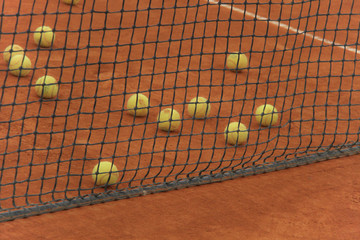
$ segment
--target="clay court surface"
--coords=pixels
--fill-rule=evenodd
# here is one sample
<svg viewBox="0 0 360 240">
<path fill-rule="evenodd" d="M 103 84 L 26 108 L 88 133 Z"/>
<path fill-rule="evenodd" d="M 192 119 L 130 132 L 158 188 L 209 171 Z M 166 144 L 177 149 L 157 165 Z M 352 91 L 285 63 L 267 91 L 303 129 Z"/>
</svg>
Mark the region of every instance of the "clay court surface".
<svg viewBox="0 0 360 240">
<path fill-rule="evenodd" d="M 56 1 L 21 1 L 6 1 L 1 10 L 9 15 L 3 18 L 1 50 L 13 41 L 24 46 L 35 67 L 32 75 L 19 79 L 6 73 L 7 65 L 0 64 L 1 79 L 6 79 L 1 94 L 0 150 L 8 155 L 1 155 L 3 166 L 1 195 L 3 208 L 27 203 L 35 204 L 104 191 L 101 187 L 94 188 L 90 171 L 99 159 L 113 160 L 121 171 L 120 183 L 116 186 L 119 190 L 206 174 L 228 171 L 261 163 L 269 163 L 325 151 L 340 144 L 357 142 L 360 116 L 360 90 L 357 49 L 359 16 L 360 3 L 351 1 L 295 1 L 293 5 L 277 5 L 293 1 L 271 1 L 275 4 L 247 4 L 247 15 L 242 10 L 243 0 L 231 10 L 224 0 L 221 6 L 212 1 L 169 1 L 100 1 L 81 3 L 69 12 L 70 7 Z M 1 239 L 170 239 L 356 239 L 360 234 L 360 174 L 358 156 L 353 156 L 286 170 L 213 184 L 69 210 L 0 224 Z M 241 121 L 250 128 L 250 137 L 246 147 L 232 147 L 225 144 L 222 132 L 230 121 Z M 172 105 L 183 117 L 181 130 L 169 135 L 157 129 L 156 119 L 159 110 Z M 274 104 L 281 111 L 280 124 L 274 128 L 262 129 L 253 119 L 254 107 L 266 103 Z M 59 79 L 59 94 L 57 99 L 40 101 L 33 91 L 32 84 L 45 73 Z M 135 119 L 124 111 L 125 100 L 136 91 L 149 96 L 151 105 L 149 117 Z M 197 95 L 208 97 L 212 105 L 212 115 L 204 121 L 192 119 L 186 112 L 186 103 Z M 53 26 L 56 32 L 56 40 L 53 49 L 37 49 L 28 31 L 41 25 Z M 226 51 L 243 51 L 250 58 L 250 70 L 239 73 L 224 71 Z M 261 21 L 261 18 L 279 19 L 299 19 L 285 22 Z M 307 29 L 308 34 L 299 34 L 284 26 L 302 30 Z M 343 14 L 353 12 L 354 16 L 335 14 L 339 11 Z M 18 12 L 24 16 L 10 16 Z"/>
<path fill-rule="evenodd" d="M 339 159 L 281 171 L 191 188 L 85 207 L 23 219 L 13 221 L 0 224 L 1 239 L 136 239 L 203 239 L 300 240 L 306 239 L 311 240 L 357 240 L 360 234 L 360 174 L 358 157 Z"/>
</svg>

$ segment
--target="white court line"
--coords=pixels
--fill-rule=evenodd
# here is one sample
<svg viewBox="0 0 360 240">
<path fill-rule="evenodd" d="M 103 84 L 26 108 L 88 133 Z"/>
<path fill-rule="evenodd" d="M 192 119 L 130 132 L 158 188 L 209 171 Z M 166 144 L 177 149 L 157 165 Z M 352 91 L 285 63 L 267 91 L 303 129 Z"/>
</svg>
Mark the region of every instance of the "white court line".
<svg viewBox="0 0 360 240">
<path fill-rule="evenodd" d="M 343 49 L 346 51 L 352 52 L 360 55 L 360 51 L 355 48 L 347 46 L 345 46 L 342 44 L 323 38 L 317 36 L 296 28 L 294 28 L 286 24 L 282 23 L 278 21 L 270 20 L 269 19 L 239 8 L 235 7 L 230 4 L 222 3 L 220 3 L 216 0 L 208 0 L 209 3 L 218 5 L 221 7 L 227 8 L 228 9 L 232 9 L 232 11 L 238 12 L 245 15 L 255 19 L 265 21 L 272 25 L 288 30 L 292 32 L 305 35 L 305 36 L 318 41 Z"/>
</svg>

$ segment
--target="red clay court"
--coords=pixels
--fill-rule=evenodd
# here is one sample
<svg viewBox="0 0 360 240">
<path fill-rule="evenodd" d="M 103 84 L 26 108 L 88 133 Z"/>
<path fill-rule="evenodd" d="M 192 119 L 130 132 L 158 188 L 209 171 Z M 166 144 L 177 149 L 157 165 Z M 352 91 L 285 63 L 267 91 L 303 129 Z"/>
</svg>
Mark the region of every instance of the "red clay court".
<svg viewBox="0 0 360 240">
<path fill-rule="evenodd" d="M 360 177 L 359 164 L 360 94 L 358 51 L 360 3 L 354 0 L 314 1 L 278 0 L 274 1 L 160 0 L 133 1 L 127 0 L 83 0 L 72 6 L 61 1 L 29 0 L 5 0 L 0 8 L 1 51 L 13 43 L 22 46 L 33 65 L 29 75 L 22 77 L 12 76 L 5 61 L 1 61 L 0 170 L 0 217 L 2 238 L 7 239 L 188 239 L 356 239 L 360 234 Z M 109 161 L 117 166 L 119 177 L 116 183 L 97 187 L 92 179 L 92 168 L 101 161 Z M 249 137 L 244 145 L 228 145 L 224 137 L 224 130 L 230 122 L 241 122 L 247 126 Z M 38 97 L 34 91 L 36 80 L 45 74 L 57 78 L 59 89 L 56 97 L 48 99 Z M 178 131 L 166 132 L 158 129 L 158 113 L 169 106 L 180 113 L 181 123 Z M 142 93 L 149 98 L 149 113 L 144 117 L 135 117 L 127 113 L 126 101 L 134 93 Z M 262 104 L 273 104 L 279 112 L 278 124 L 268 127 L 260 126 L 255 120 L 255 109 Z M 205 119 L 193 119 L 186 110 L 190 100 L 198 96 L 206 97 L 211 105 L 211 114 Z M 39 48 L 33 40 L 34 29 L 42 25 L 52 27 L 56 37 L 51 48 Z M 226 69 L 226 57 L 233 52 L 245 53 L 249 61 L 247 69 L 237 72 Z"/>
</svg>

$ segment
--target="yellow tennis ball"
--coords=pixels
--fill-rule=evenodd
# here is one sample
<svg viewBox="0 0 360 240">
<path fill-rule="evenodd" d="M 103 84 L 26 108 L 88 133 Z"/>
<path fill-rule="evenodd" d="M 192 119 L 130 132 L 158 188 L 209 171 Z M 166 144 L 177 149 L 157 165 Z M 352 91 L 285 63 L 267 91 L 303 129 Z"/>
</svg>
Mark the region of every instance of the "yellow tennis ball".
<svg viewBox="0 0 360 240">
<path fill-rule="evenodd" d="M 207 99 L 203 97 L 196 97 L 192 99 L 188 105 L 188 112 L 192 117 L 199 118 L 205 118 L 210 113 L 211 107 L 211 106 Z"/>
<path fill-rule="evenodd" d="M 239 122 L 232 122 L 225 128 L 224 133 L 225 141 L 229 144 L 234 145 L 238 145 L 246 142 L 248 138 L 248 131 L 247 127 L 243 124 Z"/>
<path fill-rule="evenodd" d="M 12 45 L 10 45 L 6 47 L 3 53 L 3 57 L 5 62 L 9 62 L 10 58 L 13 56 L 20 55 L 24 55 L 24 49 L 20 46 L 16 44 Z"/>
<path fill-rule="evenodd" d="M 149 102 L 148 98 L 144 95 L 140 93 L 138 94 L 134 94 L 128 99 L 127 104 L 127 110 L 129 114 L 137 116 L 145 116 L 148 114 Z"/>
<path fill-rule="evenodd" d="M 8 67 L 10 72 L 10 73 L 16 76 L 26 76 L 31 71 L 32 65 L 31 60 L 25 55 L 16 55 L 12 57 L 11 56 Z"/>
<path fill-rule="evenodd" d="M 56 96 L 58 92 L 58 85 L 56 80 L 54 77 L 47 75 L 42 77 L 41 77 L 36 81 L 35 90 L 36 94 L 40 97 L 45 98 L 52 98 Z"/>
<path fill-rule="evenodd" d="M 269 104 L 259 106 L 256 110 L 255 115 L 256 120 L 260 125 L 264 126 L 268 126 L 276 124 L 278 120 L 278 113 L 277 109 L 273 106 Z"/>
<path fill-rule="evenodd" d="M 158 125 L 161 130 L 166 131 L 174 131 L 178 129 L 180 125 L 180 115 L 175 109 L 169 108 L 165 108 L 159 113 L 158 118 Z"/>
<path fill-rule="evenodd" d="M 78 4 L 80 0 L 62 0 L 62 2 L 66 3 L 64 4 L 73 5 L 77 5 Z"/>
<path fill-rule="evenodd" d="M 117 168 L 112 162 L 107 161 L 103 161 L 96 165 L 95 165 L 92 171 L 92 178 L 96 185 L 104 185 L 113 184 L 117 182 L 119 177 L 118 169 Z"/>
<path fill-rule="evenodd" d="M 242 70 L 248 67 L 248 59 L 246 55 L 245 54 L 237 53 L 232 53 L 227 57 L 226 66 L 229 70 L 238 71 Z"/>
<path fill-rule="evenodd" d="M 51 28 L 47 26 L 39 26 L 34 32 L 34 40 L 36 44 L 41 46 L 42 47 L 50 47 L 53 43 L 55 39 L 55 35 Z"/>
</svg>

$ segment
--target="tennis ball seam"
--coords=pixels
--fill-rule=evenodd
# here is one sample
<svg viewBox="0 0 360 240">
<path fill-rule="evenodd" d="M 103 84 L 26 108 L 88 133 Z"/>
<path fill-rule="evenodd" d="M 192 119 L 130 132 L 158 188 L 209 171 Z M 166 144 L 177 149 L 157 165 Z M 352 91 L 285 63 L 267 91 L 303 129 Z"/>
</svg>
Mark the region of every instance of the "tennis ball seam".
<svg viewBox="0 0 360 240">
<path fill-rule="evenodd" d="M 115 184 L 117 181 L 119 177 L 118 169 L 117 169 L 116 165 L 110 162 L 106 161 L 104 161 L 94 166 L 93 170 L 92 171 L 92 178 L 94 181 L 96 185 L 100 185 Z"/>
<path fill-rule="evenodd" d="M 3 57 L 4 61 L 8 63 L 10 61 L 11 57 L 18 55 L 25 55 L 24 50 L 21 46 L 17 44 L 13 44 L 6 47 L 3 53 Z"/>
<path fill-rule="evenodd" d="M 8 66 L 8 70 L 9 68 L 10 73 L 16 76 L 25 76 L 31 71 L 32 65 L 31 60 L 25 55 L 16 55 L 12 57 L 11 56 Z"/>
<path fill-rule="evenodd" d="M 39 26 L 34 32 L 34 39 L 35 43 L 41 47 L 49 47 L 54 43 L 55 39 L 55 34 L 52 29 L 48 26 Z"/>
<path fill-rule="evenodd" d="M 242 123 L 238 122 L 232 122 L 225 128 L 224 133 L 224 135 L 226 143 L 233 145 L 237 145 L 245 143 L 248 139 L 249 135 L 247 127 Z M 231 129 L 234 128 L 234 130 Z"/>
<path fill-rule="evenodd" d="M 38 96 L 44 98 L 51 98 L 55 97 L 58 93 L 58 84 L 57 80 L 53 77 L 49 75 L 45 75 L 45 76 L 39 78 L 36 82 L 35 87 L 35 91 Z"/>
<path fill-rule="evenodd" d="M 129 114 L 136 116 L 145 116 L 148 114 L 149 102 L 148 98 L 144 95 L 140 93 L 136 94 L 134 94 L 130 96 L 127 102 L 127 110 Z"/>
<path fill-rule="evenodd" d="M 181 122 L 180 118 L 180 114 L 174 109 L 170 108 L 165 108 L 159 113 L 158 118 L 158 123 L 159 129 L 163 130 L 164 131 L 173 131 L 177 130 L 180 126 L 180 122 Z"/>
<path fill-rule="evenodd" d="M 262 126 L 270 126 L 275 125 L 278 121 L 278 112 L 276 108 L 273 105 L 269 104 L 265 104 L 258 107 L 255 112 L 255 118 L 259 125 L 260 124 Z"/>
<path fill-rule="evenodd" d="M 211 110 L 211 105 L 207 98 L 201 97 L 196 97 L 192 99 L 188 105 L 188 111 L 189 115 L 195 118 L 205 118 L 209 115 Z"/>
<path fill-rule="evenodd" d="M 240 71 L 247 68 L 249 63 L 248 64 L 248 59 L 246 55 L 242 53 L 232 53 L 227 57 L 226 62 L 226 66 L 229 70 L 236 71 Z"/>
</svg>

